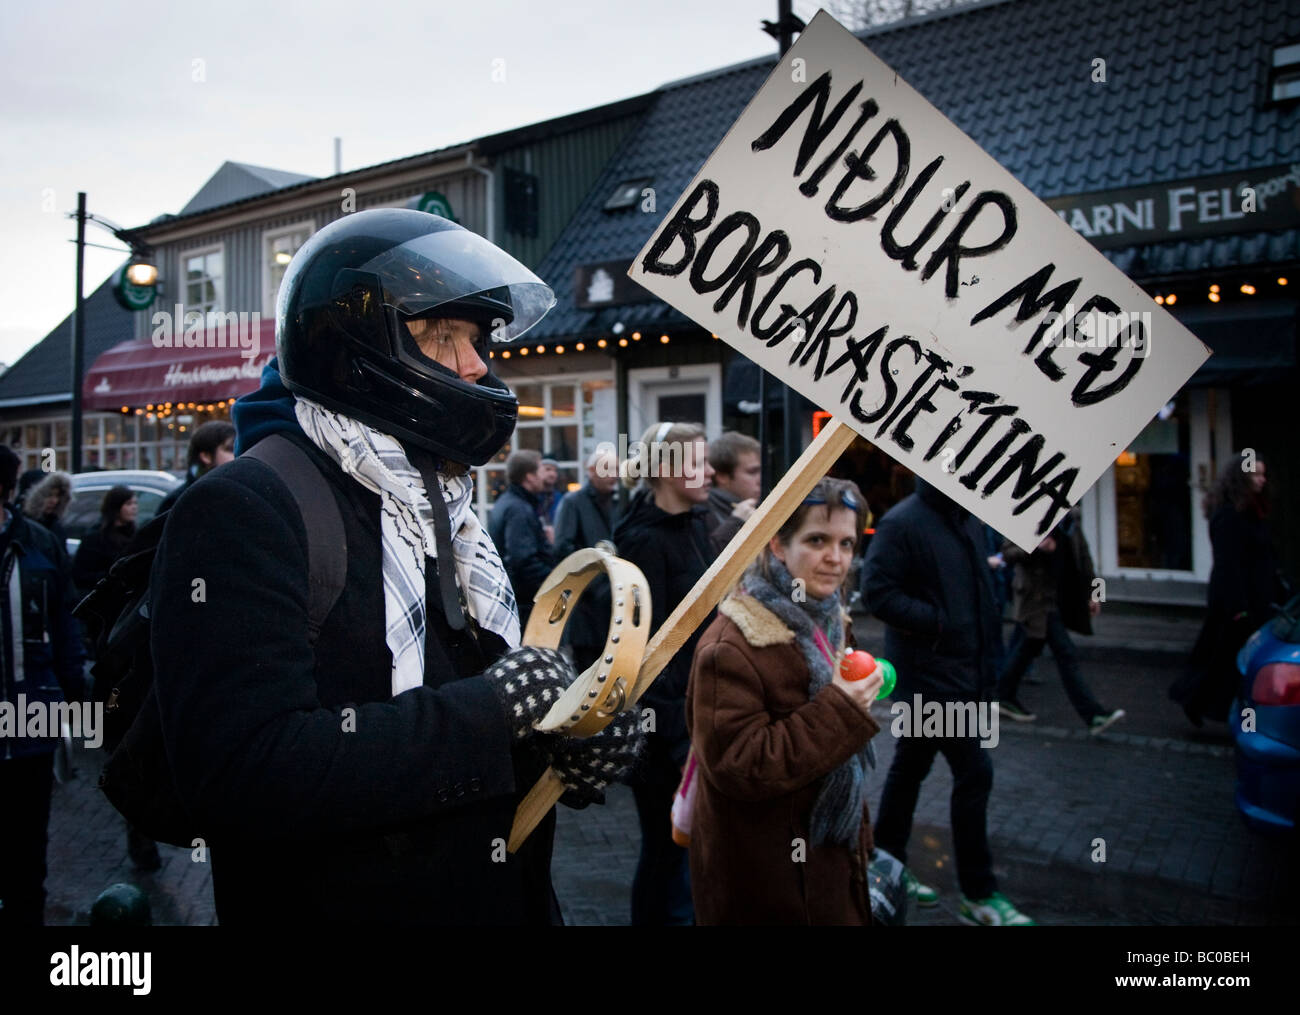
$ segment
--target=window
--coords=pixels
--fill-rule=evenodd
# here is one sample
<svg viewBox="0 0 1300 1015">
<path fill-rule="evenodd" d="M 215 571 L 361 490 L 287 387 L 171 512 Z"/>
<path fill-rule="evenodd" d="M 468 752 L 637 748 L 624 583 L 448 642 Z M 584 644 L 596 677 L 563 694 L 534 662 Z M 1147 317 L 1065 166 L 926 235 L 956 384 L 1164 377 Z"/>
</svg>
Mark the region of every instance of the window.
<svg viewBox="0 0 1300 1015">
<path fill-rule="evenodd" d="M 225 310 L 225 297 L 222 247 L 189 252 L 181 256 L 184 291 L 184 303 L 187 312 L 198 311 L 207 314 Z"/>
<path fill-rule="evenodd" d="M 1300 42 L 1295 42 L 1273 48 L 1271 64 L 1269 71 L 1269 99 L 1273 102 L 1288 102 L 1300 99 Z"/>
<path fill-rule="evenodd" d="M 651 185 L 653 178 L 645 177 L 620 182 L 603 207 L 604 212 L 634 207 L 641 201 L 643 190 Z"/>
<path fill-rule="evenodd" d="M 505 486 L 504 464 L 510 452 L 517 449 L 535 450 L 556 460 L 559 470 L 556 487 L 561 493 L 579 486 L 585 478 L 584 460 L 601 441 L 617 442 L 614 382 L 606 378 L 565 376 L 551 381 L 543 379 L 509 380 L 519 402 L 518 421 L 512 440 L 489 463 L 477 470 L 479 509 L 483 518 Z"/>
<path fill-rule="evenodd" d="M 312 222 L 304 222 L 293 226 L 268 231 L 263 234 L 263 298 L 262 311 L 264 319 L 274 319 L 278 291 L 288 265 L 294 255 L 316 229 Z"/>
</svg>

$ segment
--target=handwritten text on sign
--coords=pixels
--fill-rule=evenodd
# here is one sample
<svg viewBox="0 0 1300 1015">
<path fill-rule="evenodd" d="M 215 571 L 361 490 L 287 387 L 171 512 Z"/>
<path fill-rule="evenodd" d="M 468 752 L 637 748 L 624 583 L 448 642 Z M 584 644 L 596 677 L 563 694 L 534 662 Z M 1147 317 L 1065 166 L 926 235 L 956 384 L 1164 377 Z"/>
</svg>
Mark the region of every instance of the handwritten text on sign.
<svg viewBox="0 0 1300 1015">
<path fill-rule="evenodd" d="M 1209 354 L 1205 347 L 984 152 L 824 12 L 818 15 L 740 117 L 636 259 L 629 275 L 864 435 L 1024 547 L 1031 549 Z"/>
</svg>

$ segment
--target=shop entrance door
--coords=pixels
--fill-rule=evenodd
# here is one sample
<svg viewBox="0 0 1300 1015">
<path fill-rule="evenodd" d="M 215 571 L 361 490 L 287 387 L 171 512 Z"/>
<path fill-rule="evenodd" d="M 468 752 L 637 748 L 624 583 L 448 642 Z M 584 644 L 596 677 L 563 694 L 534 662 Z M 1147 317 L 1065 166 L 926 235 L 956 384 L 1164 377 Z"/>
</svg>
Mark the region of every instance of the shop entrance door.
<svg viewBox="0 0 1300 1015">
<path fill-rule="evenodd" d="M 1211 559 L 1207 525 L 1199 509 L 1207 482 L 1212 482 L 1215 454 L 1232 447 L 1227 392 L 1199 389 L 1184 389 L 1151 420 L 1119 456 L 1084 502 L 1086 522 L 1092 508 L 1096 511 L 1096 548 L 1101 573 L 1141 580 L 1208 581 Z"/>
</svg>

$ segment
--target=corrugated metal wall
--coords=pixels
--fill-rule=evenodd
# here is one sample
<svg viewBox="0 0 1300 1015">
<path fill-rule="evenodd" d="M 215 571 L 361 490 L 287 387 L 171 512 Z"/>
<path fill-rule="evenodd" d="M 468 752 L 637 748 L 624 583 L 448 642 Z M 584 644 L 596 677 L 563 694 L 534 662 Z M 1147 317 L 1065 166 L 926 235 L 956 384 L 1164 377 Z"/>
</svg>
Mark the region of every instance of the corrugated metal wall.
<svg viewBox="0 0 1300 1015">
<path fill-rule="evenodd" d="M 174 304 L 184 301 L 183 255 L 219 246 L 223 248 L 225 311 L 263 312 L 264 277 L 263 248 L 265 233 L 310 222 L 314 231 L 343 216 L 344 195 L 340 192 L 307 208 L 266 218 L 234 229 L 222 230 L 160 245 L 156 250 L 161 278 L 161 294 L 152 308 L 136 313 L 135 336 L 146 337 L 151 333 L 151 316 L 157 311 L 173 312 Z M 433 190 L 441 192 L 451 203 L 454 215 L 467 228 L 483 233 L 486 228 L 487 178 L 478 172 L 462 172 L 454 175 L 367 193 L 355 199 L 356 210 L 388 206 L 403 207 L 411 197 Z"/>
<path fill-rule="evenodd" d="M 640 113 L 579 129 L 503 152 L 495 159 L 493 168 L 498 170 L 494 184 L 498 211 L 498 243 L 528 267 L 537 268 L 621 142 L 640 119 Z M 528 237 L 506 231 L 503 168 L 508 167 L 534 174 L 538 179 L 539 220 L 537 237 Z"/>
</svg>

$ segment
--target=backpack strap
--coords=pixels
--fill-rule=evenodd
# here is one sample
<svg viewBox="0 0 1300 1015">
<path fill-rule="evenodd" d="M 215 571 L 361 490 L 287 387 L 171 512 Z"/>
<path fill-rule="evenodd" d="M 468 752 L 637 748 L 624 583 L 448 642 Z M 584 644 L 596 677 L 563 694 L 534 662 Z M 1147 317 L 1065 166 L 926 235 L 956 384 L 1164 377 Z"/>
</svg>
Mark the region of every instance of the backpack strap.
<svg viewBox="0 0 1300 1015">
<path fill-rule="evenodd" d="M 314 647 L 324 621 L 340 596 L 345 582 L 347 566 L 347 546 L 343 521 L 333 492 L 328 482 L 305 451 L 282 434 L 272 434 L 259 442 L 240 456 L 258 460 L 277 474 L 285 483 L 297 503 L 306 531 L 308 547 L 309 639 Z"/>
</svg>

